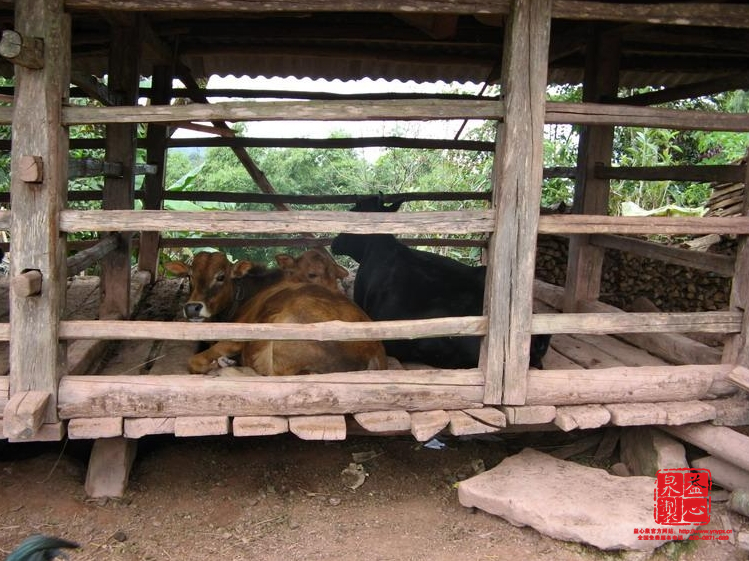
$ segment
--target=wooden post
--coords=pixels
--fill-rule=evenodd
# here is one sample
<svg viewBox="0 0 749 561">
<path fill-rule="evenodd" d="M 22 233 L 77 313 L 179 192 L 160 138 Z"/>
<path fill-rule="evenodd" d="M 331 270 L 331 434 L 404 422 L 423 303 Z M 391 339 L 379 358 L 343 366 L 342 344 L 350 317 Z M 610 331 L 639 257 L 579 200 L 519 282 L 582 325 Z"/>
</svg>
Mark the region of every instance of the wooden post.
<svg viewBox="0 0 749 561">
<path fill-rule="evenodd" d="M 575 194 L 573 212 L 579 214 L 608 214 L 608 204 L 610 185 L 609 179 L 596 179 L 595 167 L 598 162 L 611 166 L 614 130 L 611 125 L 585 126 L 580 136 Z M 564 312 L 576 312 L 579 300 L 598 300 L 600 289 L 604 249 L 590 244 L 588 235 L 574 235 L 570 237 L 564 306 Z M 588 42 L 583 90 L 583 102 L 599 102 L 607 98 L 615 98 L 617 94 L 620 56 L 620 37 L 614 33 L 593 36 Z"/>
<path fill-rule="evenodd" d="M 137 95 L 139 77 L 138 68 L 139 48 L 133 46 L 139 45 L 138 28 L 135 15 L 124 14 L 120 25 L 113 25 L 111 32 L 111 47 L 109 59 L 109 89 L 122 105 L 136 105 Z M 134 205 L 134 180 L 133 171 L 136 149 L 136 124 L 107 124 L 106 129 L 106 161 L 121 162 L 123 175 L 119 178 L 107 177 L 104 183 L 102 208 L 106 210 L 125 209 L 132 209 Z M 102 260 L 100 318 L 105 319 L 120 319 L 129 317 L 131 233 L 120 233 L 120 246 Z M 131 48 L 122 48 L 127 44 Z"/>
<path fill-rule="evenodd" d="M 738 367 L 749 368 L 749 236 L 741 236 L 736 256 L 735 266 L 730 299 L 730 310 L 743 312 L 742 327 L 741 332 L 728 339 L 724 349 L 722 363 L 736 364 Z M 745 182 L 743 207 L 742 216 L 749 216 L 749 197 L 746 193 L 746 189 L 749 188 L 749 166 L 747 166 Z"/>
<path fill-rule="evenodd" d="M 38 293 L 26 295 L 16 289 L 24 283 L 11 283 L 10 298 L 10 394 L 33 390 L 51 394 L 44 413 L 44 423 L 54 423 L 58 420 L 56 411 L 58 382 L 66 370 L 66 346 L 58 341 L 59 321 L 64 308 L 66 283 L 65 238 L 59 231 L 59 212 L 65 208 L 67 181 L 68 132 L 61 124 L 62 105 L 68 98 L 70 66 L 70 18 L 64 13 L 62 0 L 29 0 L 15 4 L 15 18 L 18 33 L 25 37 L 43 38 L 44 62 L 42 69 L 32 69 L 15 65 L 15 100 L 12 129 L 13 141 L 11 156 L 11 194 L 13 201 L 11 278 L 18 278 L 26 271 L 37 271 L 42 280 Z M 39 182 L 25 182 L 23 174 L 14 172 L 32 160 L 44 168 Z"/>
<path fill-rule="evenodd" d="M 157 173 L 144 177 L 144 193 L 143 208 L 147 210 L 162 210 L 163 200 L 165 170 L 168 134 L 168 127 L 151 122 L 148 126 L 146 141 L 147 163 L 157 166 Z M 145 231 L 140 234 L 138 269 L 151 273 L 151 283 L 156 280 L 158 272 L 158 266 L 160 231 Z M 156 105 L 168 105 L 171 99 L 172 79 L 171 67 L 164 65 L 158 65 L 153 68 L 151 104 Z"/>
<path fill-rule="evenodd" d="M 502 68 L 502 90 L 505 106 L 504 124 L 498 132 L 493 177 L 493 203 L 496 213 L 496 230 L 490 241 L 485 296 L 485 309 L 489 319 L 488 332 L 483 344 L 480 363 L 486 374 L 485 403 L 519 405 L 524 404 L 527 384 L 536 243 L 543 168 L 543 135 L 551 13 L 551 0 L 517 0 L 513 3 L 506 28 Z"/>
</svg>

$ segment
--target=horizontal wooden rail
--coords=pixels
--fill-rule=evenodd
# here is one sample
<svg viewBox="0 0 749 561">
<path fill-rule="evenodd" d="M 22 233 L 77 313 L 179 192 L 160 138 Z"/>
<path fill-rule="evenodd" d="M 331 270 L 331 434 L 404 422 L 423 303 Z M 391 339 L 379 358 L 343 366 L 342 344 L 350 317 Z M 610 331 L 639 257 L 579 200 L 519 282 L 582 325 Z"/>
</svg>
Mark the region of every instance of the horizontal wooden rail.
<svg viewBox="0 0 749 561">
<path fill-rule="evenodd" d="M 494 213 L 490 211 L 461 211 L 394 213 L 361 213 L 321 211 L 292 211 L 281 213 L 246 211 L 224 211 L 186 212 L 122 210 L 110 211 L 93 210 L 89 211 L 65 210 L 60 213 L 60 229 L 66 232 L 100 231 L 190 231 L 240 233 L 293 234 L 303 231 L 319 233 L 344 232 L 359 234 L 382 233 L 405 234 L 470 234 L 494 231 Z M 623 217 L 592 215 L 542 215 L 539 219 L 539 234 L 727 234 L 736 235 L 749 234 L 749 217 Z"/>
<path fill-rule="evenodd" d="M 217 120 L 246 121 L 331 121 L 404 120 L 441 120 L 470 119 L 495 120 L 504 118 L 503 104 L 497 101 L 443 100 L 393 100 L 389 101 L 354 102 L 334 101 L 290 101 L 268 102 L 247 101 L 177 106 L 158 106 L 94 107 L 70 106 L 63 108 L 63 124 L 148 123 L 153 122 L 170 123 Z M 638 126 L 685 130 L 718 130 L 740 132 L 749 132 L 749 115 L 701 111 L 692 111 L 631 106 L 616 104 L 547 102 L 545 122 L 552 124 L 573 124 Z M 11 114 L 0 107 L 0 124 L 9 123 Z"/>
<path fill-rule="evenodd" d="M 746 174 L 746 165 L 711 165 L 677 166 L 618 167 L 610 166 L 596 165 L 594 169 L 595 177 L 601 179 L 628 180 L 659 181 L 683 181 L 706 182 L 743 182 Z"/>
<path fill-rule="evenodd" d="M 98 339 L 117 340 L 152 339 L 175 340 L 235 340 L 240 341 L 293 339 L 323 341 L 334 339 L 343 340 L 406 339 L 452 335 L 465 336 L 486 334 L 486 319 L 482 316 L 439 318 L 419 320 L 405 320 L 374 322 L 348 322 L 336 321 L 307 324 L 263 324 L 174 322 L 152 321 L 114 321 L 92 320 L 60 321 L 60 339 Z"/>
<path fill-rule="evenodd" d="M 686 25 L 749 28 L 749 7 L 743 5 L 697 2 L 688 4 L 667 2 L 655 4 L 637 3 L 616 3 L 569 0 L 554 0 L 552 7 L 552 17 L 585 21 L 608 21 L 670 25 Z M 262 2 L 248 2 L 244 0 L 225 0 L 212 4 L 211 9 L 232 12 L 304 12 L 327 11 L 352 11 L 421 14 L 509 14 L 511 1 L 507 0 L 486 0 L 482 2 L 466 0 L 455 0 L 448 2 L 441 0 L 424 0 L 417 2 L 405 2 L 393 0 L 381 0 L 376 3 L 365 0 L 353 0 L 338 4 L 313 0 L 269 0 Z M 118 9 L 137 11 L 199 11 L 205 9 L 205 2 L 198 0 L 185 0 L 178 2 L 155 2 L 151 0 L 124 0 L 117 3 Z M 108 10 L 112 5 L 106 0 L 66 0 L 65 5 L 67 9 Z"/>
<path fill-rule="evenodd" d="M 66 232 L 101 231 L 189 231 L 241 233 L 292 234 L 300 232 L 346 232 L 360 234 L 387 232 L 395 234 L 422 234 L 426 233 L 467 234 L 492 231 L 494 213 L 489 211 L 463 211 L 400 213 L 364 213 L 316 211 L 260 212 L 253 211 L 195 212 L 144 211 L 119 210 L 115 211 L 85 211 L 65 210 L 60 213 L 60 229 Z"/>
<path fill-rule="evenodd" d="M 704 235 L 713 233 L 738 235 L 749 234 L 749 217 L 625 217 L 594 215 L 542 215 L 539 219 L 538 234 L 668 234 L 697 234 Z"/>
<path fill-rule="evenodd" d="M 217 248 L 240 247 L 316 247 L 329 246 L 334 238 L 328 237 L 260 238 L 234 238 L 212 237 L 190 238 L 180 237 L 176 238 L 160 237 L 159 242 L 159 248 L 213 247 Z M 409 246 L 444 247 L 485 247 L 489 244 L 487 239 L 439 238 L 409 238 L 399 237 L 398 240 L 402 243 Z"/>
<path fill-rule="evenodd" d="M 387 410 L 426 410 L 482 407 L 483 375 L 479 370 L 461 370 L 367 371 L 340 374 L 263 377 L 233 377 L 229 378 L 197 376 L 66 376 L 61 380 L 58 396 L 59 414 L 64 419 L 79 417 L 152 417 L 226 415 L 240 416 L 246 415 L 344 414 Z"/>
<path fill-rule="evenodd" d="M 613 249 L 673 264 L 711 272 L 724 277 L 733 277 L 735 261 L 733 256 L 698 251 L 667 246 L 634 238 L 602 234 L 592 234 L 589 241 L 594 245 L 608 249 Z"/>
<path fill-rule="evenodd" d="M 162 417 L 220 415 L 237 416 L 256 415 L 345 414 L 371 411 L 457 409 L 482 406 L 484 377 L 480 370 L 434 370 L 370 371 L 313 375 L 273 377 L 215 377 L 179 375 L 143 376 L 66 376 L 61 379 L 58 396 L 60 418 L 139 417 Z M 530 370 L 526 404 L 531 405 L 566 405 L 700 400 L 711 394 L 720 394 L 713 389 L 724 382 L 732 365 L 619 367 L 591 370 Z"/>
<path fill-rule="evenodd" d="M 741 331 L 742 314 L 738 312 L 653 313 L 587 313 L 533 314 L 531 333 L 607 334 L 632 333 L 683 333 L 692 332 L 737 333 Z"/>
</svg>

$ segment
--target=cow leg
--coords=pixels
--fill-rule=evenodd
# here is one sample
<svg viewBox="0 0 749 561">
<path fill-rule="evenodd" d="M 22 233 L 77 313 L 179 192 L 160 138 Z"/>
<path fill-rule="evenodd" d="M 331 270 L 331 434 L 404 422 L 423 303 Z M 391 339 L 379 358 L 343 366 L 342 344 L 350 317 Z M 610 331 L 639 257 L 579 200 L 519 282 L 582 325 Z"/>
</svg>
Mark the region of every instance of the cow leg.
<svg viewBox="0 0 749 561">
<path fill-rule="evenodd" d="M 230 356 L 238 354 L 242 349 L 244 343 L 232 341 L 222 341 L 213 345 L 205 351 L 193 355 L 189 360 L 189 369 L 192 374 L 204 374 L 217 367 L 214 363 L 220 358 L 226 356 Z"/>
</svg>

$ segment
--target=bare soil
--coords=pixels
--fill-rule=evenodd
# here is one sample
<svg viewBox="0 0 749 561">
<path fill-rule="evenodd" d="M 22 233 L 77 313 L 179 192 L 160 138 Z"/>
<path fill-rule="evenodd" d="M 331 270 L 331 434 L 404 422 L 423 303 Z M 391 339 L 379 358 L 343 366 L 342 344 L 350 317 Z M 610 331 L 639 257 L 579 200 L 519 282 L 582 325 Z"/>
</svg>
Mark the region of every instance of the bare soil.
<svg viewBox="0 0 749 561">
<path fill-rule="evenodd" d="M 141 440 L 126 496 L 119 500 L 88 500 L 83 489 L 90 442 L 11 444 L 0 440 L 0 558 L 8 554 L 16 544 L 33 532 L 67 537 L 83 545 L 69 556 L 72 561 L 101 559 L 130 561 L 219 559 L 224 560 L 285 561 L 306 560 L 346 561 L 573 560 L 643 559 L 648 556 L 607 553 L 577 544 L 555 541 L 529 528 L 518 528 L 497 517 L 459 505 L 455 483 L 529 445 L 547 452 L 559 446 L 558 435 L 539 434 L 497 436 L 489 440 L 441 439 L 448 446 L 441 450 L 428 449 L 408 437 L 352 437 L 340 443 L 306 442 L 289 435 L 263 438 L 198 438 L 148 437 Z M 747 558 L 729 543 L 704 541 L 665 546 L 653 558 L 658 559 L 729 561 Z M 341 473 L 358 459 L 367 475 L 362 485 L 352 490 L 355 480 Z M 715 504 L 712 516 L 727 512 L 724 505 Z M 731 513 L 735 529 L 746 520 Z M 361 452 L 372 457 L 362 461 Z"/>
</svg>

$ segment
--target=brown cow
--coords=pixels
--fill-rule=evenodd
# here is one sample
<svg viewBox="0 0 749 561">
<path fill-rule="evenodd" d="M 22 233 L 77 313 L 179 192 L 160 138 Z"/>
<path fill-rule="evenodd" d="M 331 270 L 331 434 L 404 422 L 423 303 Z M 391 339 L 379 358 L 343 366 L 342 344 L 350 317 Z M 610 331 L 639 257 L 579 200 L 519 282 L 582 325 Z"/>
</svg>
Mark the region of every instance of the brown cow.
<svg viewBox="0 0 749 561">
<path fill-rule="evenodd" d="M 231 321 L 247 323 L 310 323 L 336 320 L 353 322 L 372 321 L 361 309 L 342 294 L 319 284 L 294 282 L 286 278 L 287 272 L 282 269 L 269 270 L 241 261 L 232 266 L 223 254 L 223 260 L 210 253 L 207 258 L 198 253 L 190 266 L 172 263 L 166 268 L 177 275 L 189 272 L 193 287 L 191 295 L 184 309 L 185 315 L 198 321 L 212 317 L 224 317 L 231 311 Z M 383 345 L 378 341 L 283 341 L 220 342 L 190 358 L 189 367 L 192 373 L 206 373 L 215 367 L 215 361 L 222 357 L 241 353 L 242 365 L 254 368 L 260 375 L 288 375 L 386 368 L 386 358 Z M 237 307 L 238 293 L 247 299 Z M 208 265 L 212 269 L 201 269 Z"/>
</svg>

